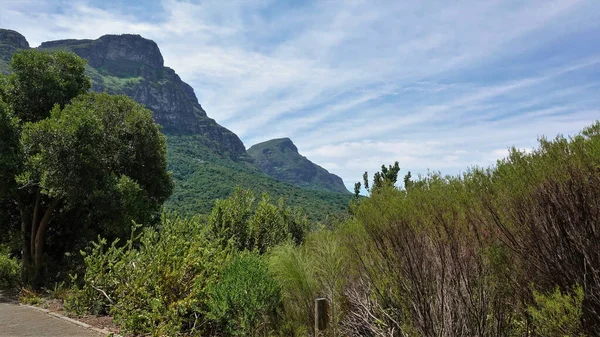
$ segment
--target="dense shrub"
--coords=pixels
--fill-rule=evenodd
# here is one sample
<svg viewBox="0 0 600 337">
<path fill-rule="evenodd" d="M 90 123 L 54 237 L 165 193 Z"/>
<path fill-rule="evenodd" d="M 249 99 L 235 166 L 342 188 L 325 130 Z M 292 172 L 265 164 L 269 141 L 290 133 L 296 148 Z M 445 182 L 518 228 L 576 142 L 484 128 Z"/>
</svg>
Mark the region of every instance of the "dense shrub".
<svg viewBox="0 0 600 337">
<path fill-rule="evenodd" d="M 579 286 L 573 288 L 572 294 L 561 292 L 559 288 L 548 294 L 543 294 L 536 291 L 533 292 L 535 305 L 529 306 L 528 311 L 532 319 L 532 324 L 536 335 L 543 337 L 559 336 L 572 337 L 578 337 L 583 336 L 581 324 L 582 312 L 581 308 L 584 295 L 583 289 Z"/>
<path fill-rule="evenodd" d="M 339 275 L 343 290 L 338 303 L 342 303 L 339 324 L 333 324 L 346 336 L 518 336 L 522 335 L 563 336 L 598 335 L 600 331 L 600 277 L 597 268 L 600 263 L 600 124 L 596 123 L 578 135 L 568 138 L 560 136 L 552 140 L 541 139 L 539 147 L 529 153 L 511 149 L 509 156 L 488 169 L 474 168 L 459 176 L 447 176 L 431 173 L 414 181 L 407 175 L 404 189 L 388 184 L 373 184 L 370 197 L 356 200 L 351 207 L 352 218 L 335 232 L 347 248 L 339 254 L 348 264 Z M 303 293 L 314 298 L 322 291 L 323 285 L 315 271 L 316 259 L 309 253 L 310 239 L 301 247 L 284 247 L 274 250 L 270 266 L 283 287 L 287 317 L 292 311 L 311 320 L 312 306 L 293 296 Z M 379 172 L 374 178 L 394 181 L 398 179 Z M 532 281 L 536 286 L 537 292 L 529 291 Z M 323 241 L 317 245 L 324 248 L 329 242 Z M 391 167 L 386 172 L 399 173 Z"/>
<path fill-rule="evenodd" d="M 145 229 L 138 238 L 132 238 L 123 246 L 119 246 L 117 241 L 107 248 L 105 240 L 100 240 L 85 256 L 86 269 L 83 284 L 67 302 L 67 308 L 80 312 L 109 313 L 113 315 L 116 322 L 129 332 L 137 334 L 150 333 L 154 335 L 168 335 L 201 333 L 206 321 L 205 315 L 207 310 L 207 287 L 218 280 L 222 267 L 228 259 L 229 254 L 216 243 L 207 239 L 205 225 L 193 218 L 188 220 L 163 216 L 159 231 L 152 229 Z"/>
<path fill-rule="evenodd" d="M 156 229 L 135 226 L 131 238 L 123 244 L 117 240 L 109 245 L 102 237 L 84 252 L 85 273 L 81 279 L 74 278 L 75 288 L 73 294 L 66 302 L 66 308 L 79 313 L 110 314 L 125 331 L 137 334 L 170 335 L 178 334 L 223 335 L 265 335 L 274 332 L 281 307 L 280 287 L 267 271 L 267 266 L 260 255 L 276 245 L 285 242 L 295 244 L 303 241 L 309 222 L 280 202 L 273 205 L 265 195 L 257 204 L 252 192 L 238 189 L 229 199 L 218 201 L 207 222 L 198 217 L 185 220 L 174 216 L 164 216 Z"/>
<path fill-rule="evenodd" d="M 281 300 L 279 286 L 269 274 L 266 265 L 257 253 L 242 253 L 226 266 L 220 281 L 211 285 L 208 290 L 208 318 L 212 321 L 214 328 L 214 333 L 223 336 L 265 336 L 274 332 L 277 323 Z"/>
<path fill-rule="evenodd" d="M 510 308 L 504 305 L 505 299 L 497 277 L 492 272 L 484 249 L 492 243 L 484 237 L 479 237 L 473 227 L 472 216 L 468 209 L 472 202 L 461 179 L 432 174 L 422 180 L 422 187 L 407 192 L 384 186 L 356 209 L 355 219 L 363 226 L 369 249 L 354 247 L 362 264 L 362 272 L 370 278 L 371 289 L 386 307 L 386 315 L 379 319 L 396 331 L 423 336 L 502 336 L 508 334 L 504 328 L 510 324 Z M 358 238 L 352 238 L 349 245 L 354 246 Z M 360 303 L 358 299 L 354 299 L 355 306 Z M 369 296 L 363 296 L 363 301 Z"/>
<path fill-rule="evenodd" d="M 18 286 L 20 282 L 20 265 L 17 259 L 11 257 L 8 252 L 4 247 L 0 246 L 0 289 L 10 289 L 14 288 Z"/>
<path fill-rule="evenodd" d="M 270 248 L 287 241 L 292 241 L 297 244 L 302 242 L 309 228 L 309 224 L 306 218 L 299 213 L 286 206 L 281 198 L 277 204 L 270 203 L 268 195 L 264 194 L 258 204 L 253 192 L 237 188 L 228 199 L 217 200 L 208 220 L 214 238 L 224 245 L 231 244 L 238 250 L 256 250 L 262 254 Z"/>
</svg>

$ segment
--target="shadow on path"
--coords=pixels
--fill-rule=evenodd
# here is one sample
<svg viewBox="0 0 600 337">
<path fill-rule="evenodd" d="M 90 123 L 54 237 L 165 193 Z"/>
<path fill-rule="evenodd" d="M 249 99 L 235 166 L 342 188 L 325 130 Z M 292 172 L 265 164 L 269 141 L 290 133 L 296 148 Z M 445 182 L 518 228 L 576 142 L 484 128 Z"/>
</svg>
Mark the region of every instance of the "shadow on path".
<svg viewBox="0 0 600 337">
<path fill-rule="evenodd" d="M 0 337 L 6 336 L 17 337 L 33 336 L 46 337 L 56 337 L 63 336 L 68 337 L 72 336 L 85 337 L 99 337 L 104 335 L 99 333 L 44 312 L 38 309 L 27 306 L 19 305 L 17 301 L 17 293 L 8 291 L 0 291 Z"/>
<path fill-rule="evenodd" d="M 4 290 L 0 289 L 0 303 L 18 303 L 18 292 L 15 290 Z"/>
</svg>

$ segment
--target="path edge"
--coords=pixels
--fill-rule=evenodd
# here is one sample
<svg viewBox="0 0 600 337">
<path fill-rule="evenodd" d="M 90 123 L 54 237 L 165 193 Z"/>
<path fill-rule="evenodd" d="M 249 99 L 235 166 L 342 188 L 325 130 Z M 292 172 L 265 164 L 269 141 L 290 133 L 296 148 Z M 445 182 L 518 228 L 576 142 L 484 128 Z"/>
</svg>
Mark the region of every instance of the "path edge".
<svg viewBox="0 0 600 337">
<path fill-rule="evenodd" d="M 19 303 L 20 306 L 32 308 L 36 310 L 40 311 L 44 313 L 71 323 L 93 331 L 104 334 L 105 336 L 124 337 L 120 335 L 105 329 L 98 328 L 72 318 L 51 311 L 47 309 L 41 308 L 36 306 Z"/>
</svg>

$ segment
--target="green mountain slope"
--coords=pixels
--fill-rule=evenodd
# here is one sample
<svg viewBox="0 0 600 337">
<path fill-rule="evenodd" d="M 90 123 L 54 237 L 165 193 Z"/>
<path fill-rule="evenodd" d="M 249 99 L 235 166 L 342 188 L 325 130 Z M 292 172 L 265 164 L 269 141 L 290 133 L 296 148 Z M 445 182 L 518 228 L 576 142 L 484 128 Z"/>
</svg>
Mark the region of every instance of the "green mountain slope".
<svg viewBox="0 0 600 337">
<path fill-rule="evenodd" d="M 262 173 L 252 163 L 233 160 L 227 156 L 219 154 L 206 145 L 206 139 L 197 135 L 177 135 L 167 133 L 168 141 L 168 163 L 177 187 L 173 195 L 166 203 L 167 209 L 189 214 L 209 212 L 214 204 L 214 200 L 230 194 L 238 185 L 245 189 L 268 193 L 272 198 L 277 199 L 283 197 L 288 205 L 300 207 L 313 219 L 318 220 L 324 219 L 329 214 L 337 214 L 347 209 L 351 195 L 322 190 L 313 190 L 301 188 L 272 178 Z"/>
<path fill-rule="evenodd" d="M 346 188 L 341 178 L 335 175 L 330 173 L 325 169 L 315 164 L 299 153 L 297 148 L 289 138 L 283 138 L 266 141 L 252 146 L 247 152 L 251 157 L 255 159 L 255 164 L 266 174 L 279 180 L 301 187 L 319 190 L 326 190 L 339 193 L 350 193 Z"/>
</svg>

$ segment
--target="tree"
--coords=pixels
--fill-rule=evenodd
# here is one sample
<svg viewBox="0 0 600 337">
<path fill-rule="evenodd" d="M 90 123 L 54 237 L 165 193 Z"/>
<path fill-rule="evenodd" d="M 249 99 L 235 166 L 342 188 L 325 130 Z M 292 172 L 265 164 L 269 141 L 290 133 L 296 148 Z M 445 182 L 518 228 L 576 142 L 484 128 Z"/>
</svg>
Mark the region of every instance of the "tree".
<svg viewBox="0 0 600 337">
<path fill-rule="evenodd" d="M 369 185 L 368 172 L 364 172 L 363 177 L 363 181 L 365 189 L 369 192 L 375 192 L 379 190 L 384 186 L 394 186 L 397 181 L 398 175 L 400 169 L 398 161 L 396 161 L 393 166 L 391 165 L 388 166 L 382 165 L 380 172 L 376 172 L 373 177 L 373 182 L 370 190 Z M 355 196 L 358 197 L 358 193 L 361 186 L 358 182 L 355 186 Z M 410 180 L 410 171 L 407 176 Z M 406 182 L 406 176 L 405 178 L 405 184 Z"/>
<path fill-rule="evenodd" d="M 12 74 L 7 78 L 5 90 L 0 90 L 4 97 L 5 101 L 11 105 L 16 116 L 23 122 L 35 122 L 48 117 L 53 107 L 57 104 L 62 108 L 73 98 L 88 91 L 91 86 L 90 80 L 84 73 L 86 61 L 69 52 L 42 52 L 35 50 L 25 50 L 14 54 L 11 60 L 11 65 Z"/>
<path fill-rule="evenodd" d="M 151 112 L 125 96 L 111 96 L 107 94 L 85 94 L 91 85 L 84 74 L 84 61 L 73 54 L 64 52 L 52 53 L 26 51 L 15 54 L 11 63 L 13 71 L 0 93 L 9 104 L 12 114 L 0 114 L 0 128 L 10 129 L 14 137 L 0 140 L 1 155 L 14 153 L 10 165 L 0 164 L 0 195 L 12 199 L 19 207 L 23 245 L 23 280 L 30 283 L 32 272 L 34 285 L 39 286 L 43 284 L 45 238 L 49 227 L 67 226 L 73 221 L 99 227 L 125 227 L 133 220 L 142 223 L 152 220 L 172 191 L 172 180 L 166 169 L 166 142 L 152 118 Z M 69 218 L 62 215 L 70 213 L 78 216 Z M 14 151 L 15 138 L 19 147 Z"/>
<path fill-rule="evenodd" d="M 360 196 L 361 184 L 360 182 L 356 182 L 354 186 L 354 199 L 358 200 Z"/>
<path fill-rule="evenodd" d="M 381 171 L 374 174 L 373 189 L 379 189 L 384 185 L 388 185 L 393 186 L 397 181 L 398 174 L 400 170 L 398 161 L 396 161 L 393 166 L 389 164 L 389 168 L 382 164 Z"/>
<path fill-rule="evenodd" d="M 0 185 L 0 200 L 5 198 L 9 195 L 11 190 L 14 186 L 14 176 L 17 171 L 18 166 L 17 166 L 19 150 L 17 126 L 17 121 L 10 111 L 9 106 L 0 100 Z"/>
<path fill-rule="evenodd" d="M 18 211 L 15 210 L 15 204 L 14 200 L 11 196 L 15 189 L 15 175 L 18 171 L 19 155 L 19 150 L 18 133 L 16 128 L 17 121 L 12 114 L 8 105 L 0 100 L 0 233 L 4 233 L 0 237 L 0 244 L 6 244 L 14 242 L 15 233 L 12 229 L 15 225 L 19 223 Z"/>
<path fill-rule="evenodd" d="M 3 158 L 0 167 L 0 201 L 9 205 L 16 205 L 21 219 L 20 228 L 23 238 L 23 258 L 22 262 L 24 281 L 30 270 L 31 260 L 30 248 L 33 243 L 33 238 L 29 238 L 29 230 L 34 212 L 31 205 L 35 203 L 35 189 L 31 186 L 17 186 L 15 178 L 21 169 L 24 161 L 19 144 L 20 132 L 25 123 L 38 121 L 48 117 L 55 103 L 62 107 L 77 95 L 87 92 L 91 85 L 89 80 L 84 73 L 85 61 L 71 53 L 63 52 L 51 53 L 34 50 L 24 50 L 13 55 L 11 62 L 12 75 L 0 79 L 0 100 L 8 104 L 0 108 L 2 136 L 1 134 L 0 156 Z M 3 209 L 1 217 L 14 213 L 7 209 Z M 16 228 L 20 225 L 11 221 L 10 227 Z"/>
<path fill-rule="evenodd" d="M 298 245 L 303 242 L 309 226 L 307 219 L 297 210 L 295 211 L 286 206 L 281 198 L 276 205 L 271 203 L 268 195 L 264 194 L 259 202 L 252 191 L 240 189 L 239 185 L 228 199 L 217 200 L 207 222 L 212 232 L 213 238 L 221 242 L 223 246 L 231 244 L 239 251 L 250 250 L 255 250 L 262 254 L 272 247 L 289 240 Z"/>
<path fill-rule="evenodd" d="M 404 178 L 404 187 L 406 191 L 407 191 L 413 187 L 413 181 L 411 180 L 412 176 L 410 171 L 408 171 Z"/>
<path fill-rule="evenodd" d="M 108 209 L 103 211 L 129 216 L 123 221 L 150 221 L 149 217 L 157 213 L 172 191 L 171 175 L 166 171 L 166 141 L 151 117 L 151 112 L 127 97 L 96 93 L 83 95 L 75 99 L 62 110 L 56 105 L 49 118 L 25 126 L 21 138 L 25 161 L 24 171 L 17 179 L 21 186 L 35 186 L 36 194 L 31 234 L 33 244 L 31 248 L 37 278 L 41 272 L 45 233 L 49 225 L 53 212 L 61 206 L 66 209 L 80 206 L 83 202 L 97 199 L 103 194 L 121 202 L 125 206 L 121 209 Z"/>
</svg>

